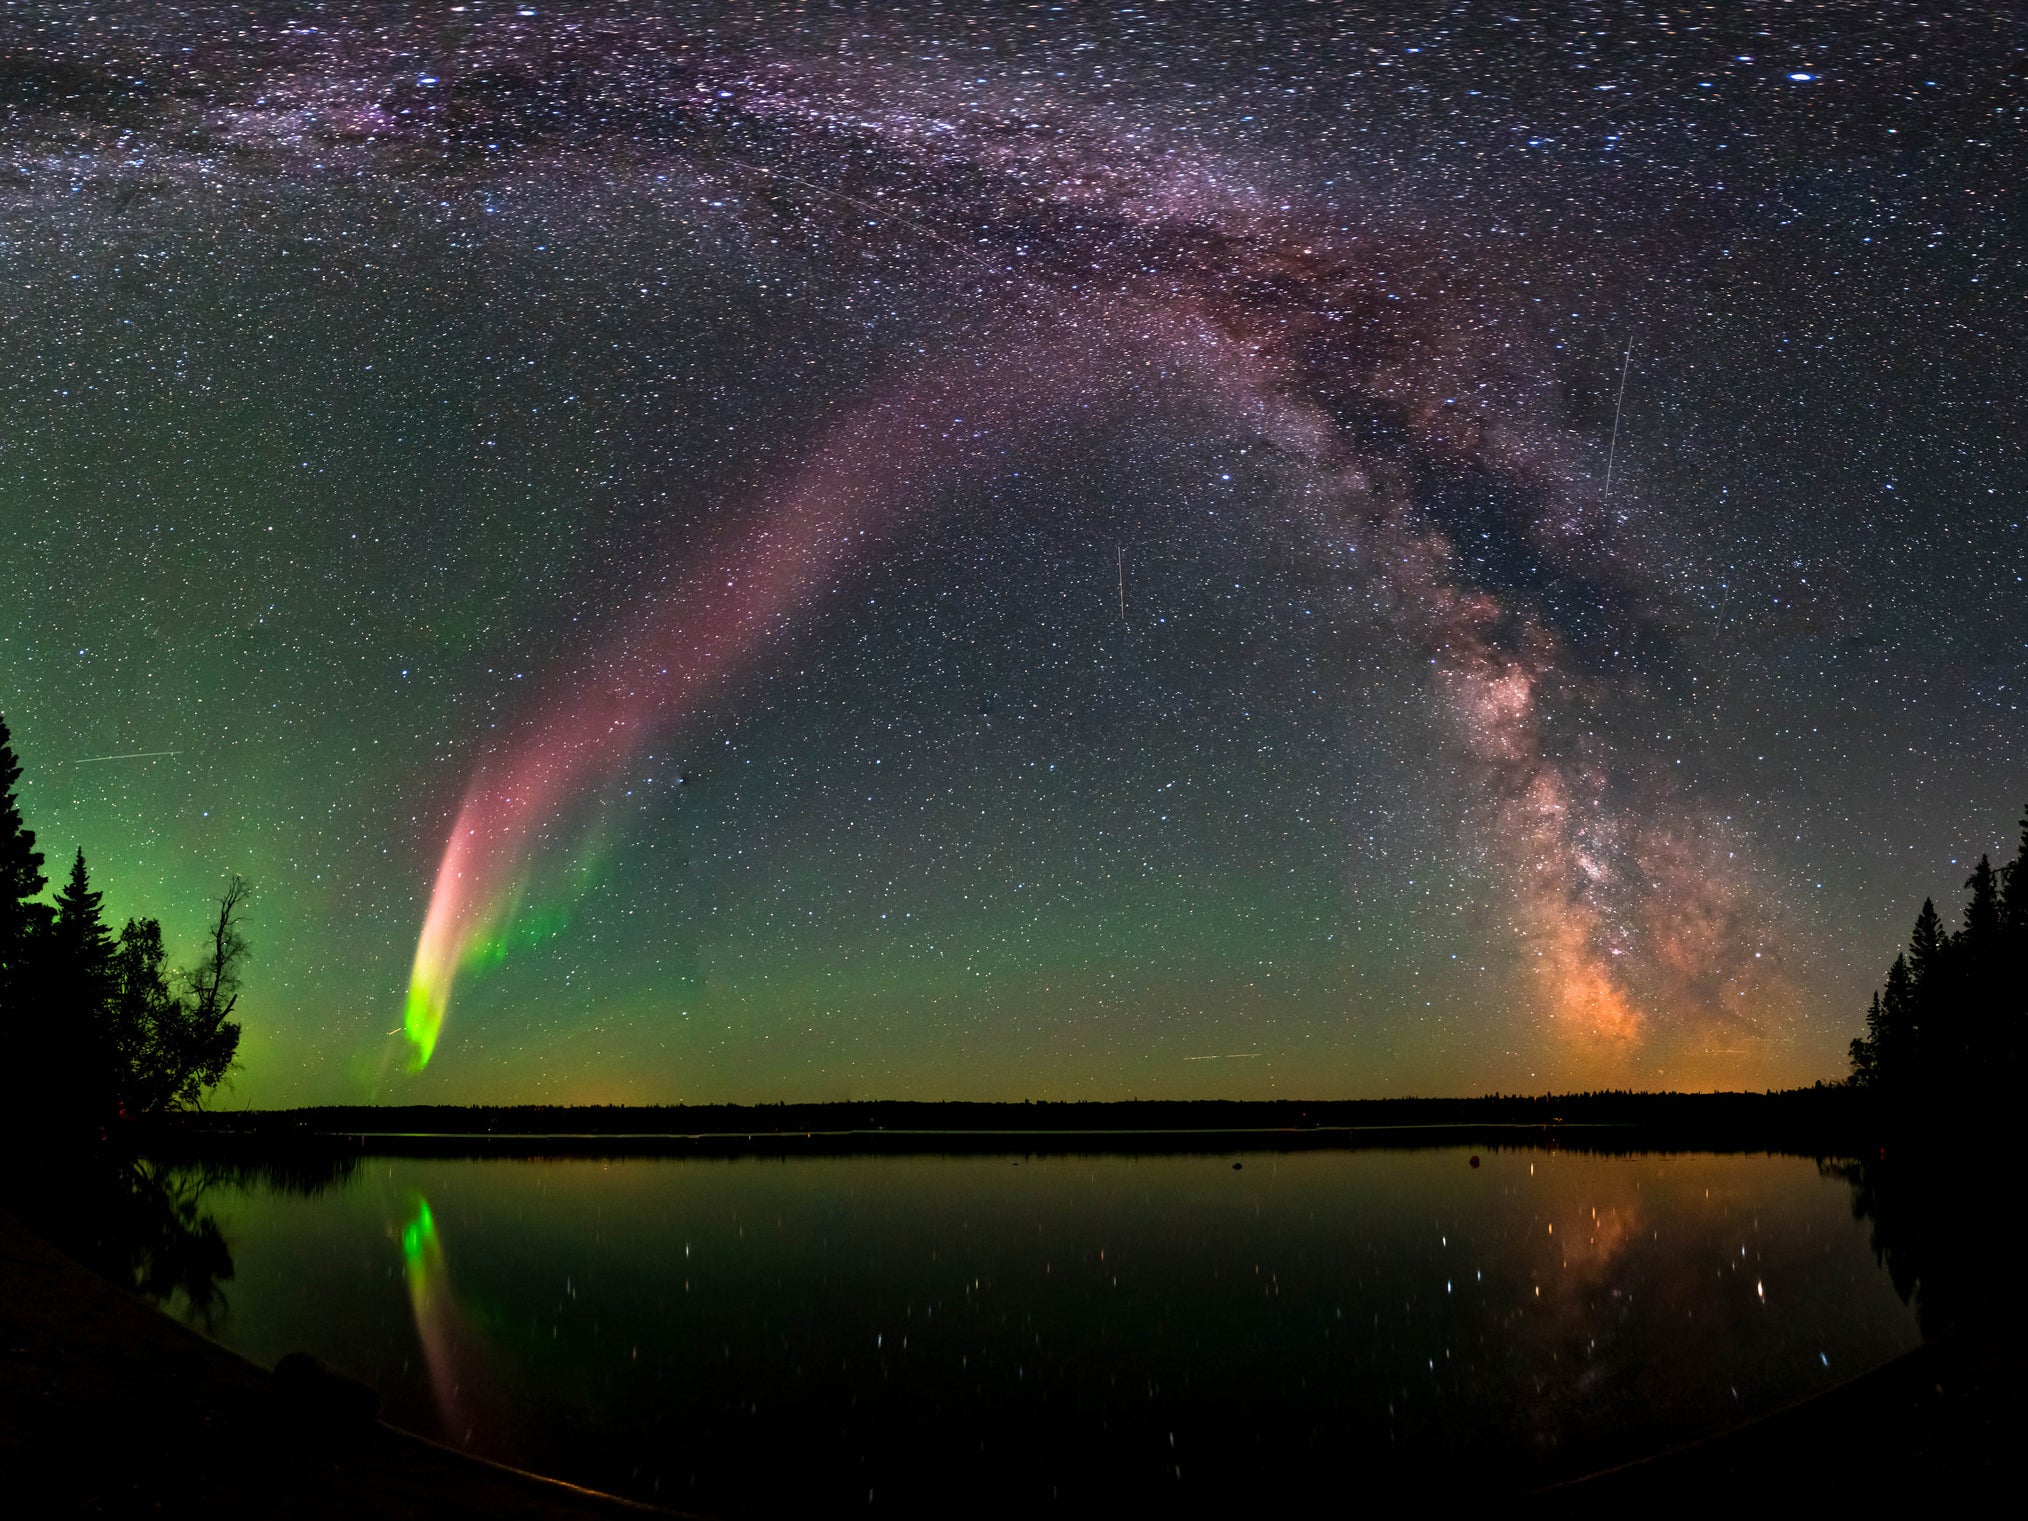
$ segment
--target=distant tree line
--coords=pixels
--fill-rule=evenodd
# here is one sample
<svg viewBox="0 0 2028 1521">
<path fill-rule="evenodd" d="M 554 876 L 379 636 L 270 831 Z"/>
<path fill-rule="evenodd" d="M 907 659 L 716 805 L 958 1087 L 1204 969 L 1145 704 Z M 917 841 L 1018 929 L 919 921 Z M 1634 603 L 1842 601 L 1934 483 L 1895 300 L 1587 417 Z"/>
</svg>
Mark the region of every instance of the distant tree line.
<svg viewBox="0 0 2028 1521">
<path fill-rule="evenodd" d="M 2016 859 L 1996 870 L 1983 853 L 1964 886 L 1970 891 L 1961 926 L 1947 929 L 1932 900 L 1925 899 L 1906 950 L 1897 955 L 1866 1014 L 1866 1033 L 1850 1042 L 1851 1081 L 1896 1108 L 1933 1107 L 1946 1102 L 1969 1102 L 2014 1080 L 2028 1034 L 2028 817 L 2023 817 Z"/>
<path fill-rule="evenodd" d="M 129 918 L 116 935 L 109 927 L 80 849 L 52 903 L 41 900 L 47 881 L 35 833 L 25 827 L 14 790 L 21 774 L 4 718 L 0 718 L 0 1036 L 14 1075 L 5 1109 L 26 1128 L 103 1128 L 125 1119 L 196 1107 L 234 1066 L 241 1028 L 233 1019 L 248 948 L 240 930 L 246 898 L 245 882 L 235 877 L 218 903 L 194 966 L 179 972 L 168 964 L 160 923 L 152 918 Z"/>
</svg>

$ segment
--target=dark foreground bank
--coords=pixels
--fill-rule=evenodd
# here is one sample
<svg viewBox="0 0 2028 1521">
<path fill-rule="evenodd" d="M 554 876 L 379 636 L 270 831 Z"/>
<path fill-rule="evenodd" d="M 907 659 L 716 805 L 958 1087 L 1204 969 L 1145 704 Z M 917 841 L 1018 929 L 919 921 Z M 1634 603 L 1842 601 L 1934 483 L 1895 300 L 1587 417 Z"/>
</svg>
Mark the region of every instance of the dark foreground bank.
<svg viewBox="0 0 2028 1521">
<path fill-rule="evenodd" d="M 672 1514 L 478 1461 L 392 1429 L 357 1406 L 358 1386 L 276 1378 L 90 1273 L 4 1213 L 0 1213 L 0 1468 L 12 1501 L 38 1496 L 22 1514 L 274 1517 L 506 1518 L 510 1521 L 570 1521 Z"/>
<path fill-rule="evenodd" d="M 2004 1485 L 2018 1482 L 2019 1461 L 2013 1452 L 2017 1402 L 1990 1365 L 1968 1365 L 1938 1346 L 1926 1345 L 1823 1395 L 1732 1431 L 1540 1492 L 1585 1513 L 1623 1512 L 1627 1506 L 1760 1508 L 1777 1501 L 1852 1505 L 1860 1514 L 1904 1514 L 1924 1505 L 1956 1506 L 2005 1493 Z"/>
</svg>

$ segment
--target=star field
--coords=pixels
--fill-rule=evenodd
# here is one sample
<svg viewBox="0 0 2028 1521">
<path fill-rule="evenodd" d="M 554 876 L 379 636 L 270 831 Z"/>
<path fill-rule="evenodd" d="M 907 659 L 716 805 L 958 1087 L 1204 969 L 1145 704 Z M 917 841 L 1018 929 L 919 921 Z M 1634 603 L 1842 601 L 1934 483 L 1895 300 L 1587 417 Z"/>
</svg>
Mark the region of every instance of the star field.
<svg viewBox="0 0 2028 1521">
<path fill-rule="evenodd" d="M 10 6 L 1 12 L 0 691 L 45 849 L 84 848 L 115 912 L 154 912 L 186 939 L 227 871 L 259 887 L 238 1102 L 1326 1095 L 1610 1085 L 1755 1087 L 1836 1075 L 1874 973 L 1924 893 L 1949 893 L 2021 804 L 2028 605 L 2023 598 L 2019 30 L 1992 11 L 1919 5 L 686 7 L 679 5 Z"/>
</svg>

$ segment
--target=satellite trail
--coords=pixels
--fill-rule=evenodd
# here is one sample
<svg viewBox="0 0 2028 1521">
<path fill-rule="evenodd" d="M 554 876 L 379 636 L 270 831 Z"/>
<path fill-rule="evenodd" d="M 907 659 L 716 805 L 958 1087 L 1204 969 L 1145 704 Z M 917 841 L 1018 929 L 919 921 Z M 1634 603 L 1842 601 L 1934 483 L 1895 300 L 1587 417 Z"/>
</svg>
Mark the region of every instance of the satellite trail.
<svg viewBox="0 0 2028 1521">
<path fill-rule="evenodd" d="M 1600 501 L 1602 509 L 1609 502 L 1611 486 L 1627 378 L 1631 357 L 1632 340 L 1629 339 L 1623 360 L 1623 366 L 1616 399 L 1606 475 Z"/>
</svg>

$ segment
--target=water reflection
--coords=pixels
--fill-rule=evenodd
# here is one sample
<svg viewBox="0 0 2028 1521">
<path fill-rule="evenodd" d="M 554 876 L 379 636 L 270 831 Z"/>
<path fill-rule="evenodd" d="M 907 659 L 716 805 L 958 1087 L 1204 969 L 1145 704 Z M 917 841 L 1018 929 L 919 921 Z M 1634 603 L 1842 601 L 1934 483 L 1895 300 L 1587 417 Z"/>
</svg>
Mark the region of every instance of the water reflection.
<svg viewBox="0 0 2028 1521">
<path fill-rule="evenodd" d="M 70 1256 L 102 1276 L 153 1301 L 207 1332 L 217 1330 L 227 1309 L 225 1285 L 234 1277 L 234 1262 L 227 1238 L 208 1203 L 215 1190 L 309 1199 L 351 1176 L 354 1158 L 308 1152 L 254 1161 L 171 1164 L 105 1150 L 39 1160 L 35 1166 L 16 1171 L 5 1202 Z"/>
<path fill-rule="evenodd" d="M 1983 1137 L 1975 1147 L 1883 1150 L 1866 1159 L 1825 1163 L 1826 1172 L 1850 1184 L 1853 1214 L 1869 1222 L 1871 1247 L 1901 1298 L 1913 1306 L 1924 1337 L 1939 1347 L 1959 1371 L 1979 1374 L 1979 1365 L 2010 1359 L 2023 1342 L 2024 1305 L 2000 1259 L 1999 1240 L 2005 1230 L 2003 1208 L 1994 1198 L 1990 1173 L 1978 1165 L 1988 1143 Z"/>
<path fill-rule="evenodd" d="M 1824 1388 L 1912 1345 L 1916 1332 L 1840 1182 L 1804 1158 L 1489 1152 L 1474 1169 L 1463 1151 L 1417 1151 L 1204 1157 L 903 1157 L 722 1161 L 376 1161 L 314 1201 L 228 1183 L 210 1195 L 239 1268 L 221 1335 L 263 1362 L 301 1347 L 375 1385 L 392 1419 L 519 1464 L 647 1498 L 736 1515 L 866 1504 L 927 1509 L 986 1492 L 1009 1504 L 1236 1498 L 1327 1482 L 1503 1487 L 1612 1462 L 1723 1427 Z"/>
<path fill-rule="evenodd" d="M 424 1359 L 429 1390 L 441 1432 L 469 1447 L 480 1434 L 482 1416 L 494 1415 L 487 1353 L 480 1335 L 454 1291 L 437 1227 L 427 1199 L 417 1193 L 412 1199 L 411 1218 L 399 1235 L 404 1271 L 417 1339 Z M 485 1443 L 494 1446 L 506 1440 L 503 1420 L 486 1419 Z"/>
</svg>

